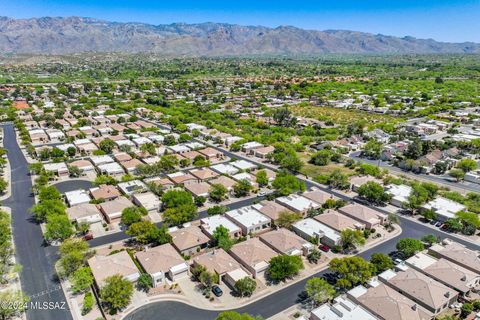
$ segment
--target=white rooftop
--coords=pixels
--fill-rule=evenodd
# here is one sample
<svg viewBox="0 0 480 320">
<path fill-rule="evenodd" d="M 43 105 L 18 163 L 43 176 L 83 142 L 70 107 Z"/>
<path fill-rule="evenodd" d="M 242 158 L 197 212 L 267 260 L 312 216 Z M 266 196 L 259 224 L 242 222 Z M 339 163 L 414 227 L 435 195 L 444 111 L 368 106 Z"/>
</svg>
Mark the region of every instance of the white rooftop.
<svg viewBox="0 0 480 320">
<path fill-rule="evenodd" d="M 241 170 L 248 170 L 255 169 L 257 166 L 254 164 L 248 161 L 244 160 L 238 160 L 236 161 L 230 163 L 230 164 L 235 167 Z"/>
<path fill-rule="evenodd" d="M 412 191 L 411 187 L 407 185 L 398 185 L 392 184 L 387 187 L 387 189 L 386 193 L 392 196 L 392 198 L 396 199 L 398 201 L 402 202 L 407 202 L 410 195 Z"/>
<path fill-rule="evenodd" d="M 422 207 L 425 209 L 431 209 L 435 211 L 438 215 L 447 218 L 454 218 L 456 213 L 465 209 L 465 206 L 457 202 L 441 197 L 436 197 L 435 199 L 429 202 Z"/>
<path fill-rule="evenodd" d="M 406 264 L 415 268 L 418 269 L 422 270 L 430 266 L 436 262 L 438 261 L 434 258 L 430 256 L 420 252 L 411 257 L 405 261 Z"/>
<path fill-rule="evenodd" d="M 178 153 L 186 152 L 190 151 L 190 147 L 189 149 L 186 145 L 175 145 L 167 147 L 173 151 L 173 152 Z"/>
<path fill-rule="evenodd" d="M 87 191 L 85 190 L 80 189 L 78 190 L 70 191 L 65 193 L 65 197 L 70 206 L 73 206 L 85 203 L 89 203 L 91 199 Z"/>
<path fill-rule="evenodd" d="M 329 320 L 377 320 L 377 318 L 360 306 L 349 300 L 343 297 L 338 297 L 333 301 L 335 302 L 333 305 L 326 303 L 312 311 L 311 314 L 317 317 L 314 319 Z"/>
<path fill-rule="evenodd" d="M 230 233 L 235 232 L 239 232 L 240 228 L 237 226 L 231 221 L 225 217 L 220 215 L 216 215 L 214 216 L 213 216 L 201 219 L 201 222 L 205 231 L 211 236 L 218 226 L 223 226 L 228 229 Z"/>
<path fill-rule="evenodd" d="M 128 195 L 130 195 L 136 192 L 146 190 L 147 186 L 142 181 L 138 180 L 131 180 L 131 181 L 119 183 L 117 186 L 122 192 Z"/>
<path fill-rule="evenodd" d="M 318 208 L 319 204 L 309 199 L 299 195 L 293 194 L 291 195 L 277 198 L 276 201 L 277 202 L 285 205 L 300 212 L 306 211 L 310 209 L 311 208 Z"/>
<path fill-rule="evenodd" d="M 91 156 L 90 158 L 93 163 L 97 166 L 108 163 L 113 163 L 114 161 L 114 159 L 108 155 L 100 155 L 96 156 Z"/>
<path fill-rule="evenodd" d="M 213 170 L 221 174 L 225 174 L 232 175 L 236 174 L 238 171 L 238 169 L 229 164 L 219 163 L 221 164 L 214 165 L 210 167 Z"/>
<path fill-rule="evenodd" d="M 239 209 L 233 210 L 226 212 L 226 215 L 238 223 L 248 228 L 256 225 L 268 223 L 270 222 L 270 219 L 262 214 L 258 211 L 251 207 L 244 207 Z"/>
</svg>

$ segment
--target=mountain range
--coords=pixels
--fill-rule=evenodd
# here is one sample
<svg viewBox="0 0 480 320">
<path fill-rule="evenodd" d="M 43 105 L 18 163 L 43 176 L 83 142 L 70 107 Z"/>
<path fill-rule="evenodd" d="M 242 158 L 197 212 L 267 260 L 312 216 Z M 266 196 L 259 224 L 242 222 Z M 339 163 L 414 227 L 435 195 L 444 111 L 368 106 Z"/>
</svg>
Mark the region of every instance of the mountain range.
<svg viewBox="0 0 480 320">
<path fill-rule="evenodd" d="M 180 23 L 153 25 L 142 23 L 121 23 L 81 17 L 50 17 L 23 19 L 15 19 L 7 17 L 0 17 L 0 53 L 27 54 L 66 54 L 88 52 L 117 52 L 132 53 L 149 52 L 171 56 L 228 56 L 251 55 L 314 55 L 330 53 L 351 53 L 366 54 L 370 53 L 389 54 L 469 53 L 480 53 L 480 44 L 471 42 L 459 43 L 438 42 L 431 39 L 418 39 L 410 36 L 399 37 L 344 30 L 328 30 L 324 31 L 308 30 L 287 26 L 272 28 L 260 26 L 247 26 L 219 23 L 210 23 L 190 24 Z"/>
</svg>

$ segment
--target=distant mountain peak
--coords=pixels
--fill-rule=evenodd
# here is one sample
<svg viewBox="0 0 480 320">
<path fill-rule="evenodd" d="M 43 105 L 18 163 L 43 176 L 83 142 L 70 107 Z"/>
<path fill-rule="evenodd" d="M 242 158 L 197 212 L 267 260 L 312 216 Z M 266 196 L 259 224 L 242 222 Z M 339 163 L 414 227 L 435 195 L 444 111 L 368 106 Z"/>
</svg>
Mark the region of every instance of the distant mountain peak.
<svg viewBox="0 0 480 320">
<path fill-rule="evenodd" d="M 346 30 L 305 30 L 294 26 L 282 25 L 275 28 L 260 26 L 245 26 L 233 24 L 208 22 L 195 24 L 177 23 L 154 25 L 136 22 L 111 22 L 93 18 L 71 16 L 73 17 L 47 17 L 24 19 L 14 19 L 7 17 L 0 17 L 0 52 L 5 53 L 38 54 L 63 54 L 87 52 L 123 52 L 127 53 L 150 52 L 172 56 L 230 56 L 256 54 L 281 55 L 288 54 L 358 53 L 399 53 L 403 54 L 444 53 L 480 53 L 480 45 L 475 43 L 449 43 L 437 42 L 431 39 L 419 39 L 410 36 L 400 37 Z"/>
</svg>

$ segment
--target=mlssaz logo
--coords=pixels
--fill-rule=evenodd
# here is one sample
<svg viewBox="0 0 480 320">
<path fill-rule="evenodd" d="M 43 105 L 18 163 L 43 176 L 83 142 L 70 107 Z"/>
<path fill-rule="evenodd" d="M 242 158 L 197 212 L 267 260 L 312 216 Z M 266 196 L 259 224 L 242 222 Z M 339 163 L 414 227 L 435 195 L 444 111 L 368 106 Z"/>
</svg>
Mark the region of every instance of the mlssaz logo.
<svg viewBox="0 0 480 320">
<path fill-rule="evenodd" d="M 63 300 L 63 302 L 56 302 L 52 301 L 48 302 L 49 301 L 40 302 L 36 302 L 30 301 L 32 302 L 27 302 L 25 306 L 25 309 L 36 310 L 66 310 L 66 304 Z"/>
</svg>

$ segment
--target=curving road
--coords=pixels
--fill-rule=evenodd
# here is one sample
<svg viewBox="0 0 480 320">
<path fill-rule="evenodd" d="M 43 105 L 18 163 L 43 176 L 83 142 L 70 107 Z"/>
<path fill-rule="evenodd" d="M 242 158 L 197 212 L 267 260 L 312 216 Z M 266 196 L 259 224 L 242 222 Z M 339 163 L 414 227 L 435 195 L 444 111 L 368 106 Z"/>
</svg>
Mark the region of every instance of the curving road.
<svg viewBox="0 0 480 320">
<path fill-rule="evenodd" d="M 55 262 L 58 258 L 56 248 L 45 246 L 40 226 L 32 220 L 29 210 L 34 204 L 34 198 L 30 195 L 32 184 L 28 169 L 28 164 L 16 141 L 14 128 L 12 124 L 7 124 L 2 126 L 4 130 L 4 146 L 8 151 L 8 157 L 11 167 L 11 176 L 12 196 L 5 200 L 3 204 L 12 209 L 12 223 L 17 262 L 23 266 L 21 273 L 21 283 L 23 292 L 30 297 L 29 309 L 25 312 L 28 320 L 35 320 L 72 319 L 65 296 L 59 285 L 54 268 Z M 52 303 L 50 307 L 47 303 Z"/>
<path fill-rule="evenodd" d="M 170 320 L 183 320 L 187 319 L 204 320 L 211 320 L 215 318 L 219 311 L 202 310 L 181 302 L 169 301 L 161 301 L 146 305 L 134 311 L 125 317 L 126 320 L 143 319 Z M 307 278 L 243 307 L 234 310 L 242 313 L 246 312 L 253 315 L 260 315 L 266 318 L 270 317 L 302 301 L 301 295 L 306 282 L 309 278 Z M 441 231 L 429 228 L 427 225 L 423 225 L 400 216 L 402 229 L 402 233 L 394 238 L 365 251 L 359 254 L 359 256 L 369 259 L 372 253 L 379 252 L 387 254 L 395 250 L 396 243 L 400 238 L 411 237 L 419 239 L 426 234 L 434 234 L 444 239 L 448 235 Z M 460 242 L 472 249 L 480 249 L 480 246 L 457 238 L 456 241 Z M 328 272 L 328 269 L 313 275 L 318 277 Z"/>
</svg>

